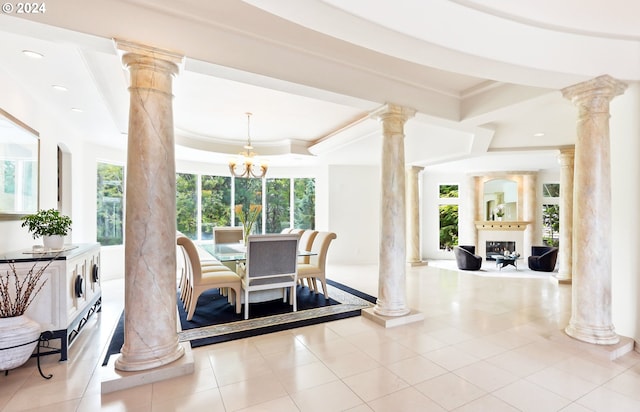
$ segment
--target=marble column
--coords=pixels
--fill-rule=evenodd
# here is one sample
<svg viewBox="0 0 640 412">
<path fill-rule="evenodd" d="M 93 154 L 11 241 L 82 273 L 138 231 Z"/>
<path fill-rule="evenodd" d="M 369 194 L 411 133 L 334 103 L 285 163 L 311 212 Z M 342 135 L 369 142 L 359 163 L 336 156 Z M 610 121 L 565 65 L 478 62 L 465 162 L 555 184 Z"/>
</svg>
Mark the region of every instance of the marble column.
<svg viewBox="0 0 640 412">
<path fill-rule="evenodd" d="M 574 161 L 575 149 L 572 147 L 560 149 L 560 154 L 558 159 L 561 167 L 560 172 L 560 210 L 559 214 L 560 224 L 558 262 L 559 260 L 559 269 L 556 277 L 561 284 L 570 284 L 572 280 L 572 243 L 573 219 Z"/>
<path fill-rule="evenodd" d="M 381 122 L 383 131 L 381 172 L 381 206 L 379 262 L 379 285 L 378 298 L 373 311 L 376 315 L 387 316 L 402 316 L 408 314 L 410 310 L 406 303 L 406 237 L 405 178 L 404 125 L 407 120 L 415 114 L 415 110 L 389 104 L 374 114 Z"/>
<path fill-rule="evenodd" d="M 579 109 L 575 150 L 573 236 L 572 312 L 569 324 L 565 329 L 567 334 L 581 341 L 597 344 L 615 344 L 620 341 L 615 332 L 611 316 L 611 296 L 612 270 L 611 261 L 612 243 L 611 228 L 611 193 L 609 120 L 610 116 L 609 105 L 611 100 L 625 91 L 627 85 L 606 75 L 561 90 L 564 97 L 573 102 Z"/>
<path fill-rule="evenodd" d="M 529 222 L 525 231 L 524 234 L 522 249 L 520 252 L 525 258 L 531 254 L 531 246 L 542 244 L 542 233 L 540 228 L 541 224 L 538 215 L 538 211 L 539 207 L 537 199 L 538 190 L 537 189 L 537 174 L 533 173 L 523 175 L 523 196 L 518 198 L 523 198 L 523 220 Z"/>
<path fill-rule="evenodd" d="M 116 47 L 123 53 L 122 60 L 124 65 L 130 72 L 130 99 L 126 186 L 125 277 L 125 308 L 124 341 L 120 355 L 115 364 L 116 369 L 124 371 L 141 371 L 168 364 L 183 356 L 184 350 L 179 343 L 177 334 L 176 293 L 176 249 L 175 158 L 172 104 L 172 79 L 178 72 L 182 57 L 163 51 L 125 42 L 117 42 Z"/>
<path fill-rule="evenodd" d="M 408 218 L 407 225 L 407 261 L 410 265 L 415 266 L 424 264 L 421 257 L 421 239 L 420 234 L 421 230 L 420 223 L 420 203 L 419 174 L 425 168 L 417 166 L 411 166 L 406 170 L 407 188 L 406 210 Z"/>
<path fill-rule="evenodd" d="M 480 216 L 479 211 L 482 209 L 478 206 L 482 202 L 480 193 L 482 193 L 480 177 L 476 176 L 469 176 L 464 194 L 463 202 L 466 206 L 465 211 L 465 218 L 460 220 L 465 222 L 465 234 L 464 238 L 460 237 L 459 244 L 466 245 L 475 245 L 477 253 L 479 251 L 478 238 L 478 233 L 475 221 L 486 220 L 484 217 Z"/>
</svg>

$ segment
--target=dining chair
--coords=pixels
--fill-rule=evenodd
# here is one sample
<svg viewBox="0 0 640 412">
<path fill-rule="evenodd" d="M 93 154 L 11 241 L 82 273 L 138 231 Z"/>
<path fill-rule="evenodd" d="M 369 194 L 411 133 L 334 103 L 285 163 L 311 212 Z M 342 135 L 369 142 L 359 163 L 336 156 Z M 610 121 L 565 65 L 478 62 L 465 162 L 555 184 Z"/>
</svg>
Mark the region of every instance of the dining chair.
<svg viewBox="0 0 640 412">
<path fill-rule="evenodd" d="M 180 298 L 186 308 L 186 299 L 191 284 L 190 265 L 186 252 L 182 246 L 177 244 L 177 239 L 182 236 L 185 237 L 183 233 L 177 232 L 176 237 L 176 256 L 177 270 L 180 275 L 180 279 L 178 283 L 178 288 L 180 292 Z M 202 267 L 221 267 L 223 264 L 205 251 L 195 246 L 197 250 L 200 263 Z"/>
<path fill-rule="evenodd" d="M 243 227 L 213 227 L 214 244 L 222 244 L 237 243 L 243 239 Z"/>
<path fill-rule="evenodd" d="M 298 279 L 306 279 L 310 285 L 310 289 L 317 293 L 317 280 L 320 280 L 325 298 L 328 299 L 329 297 L 326 284 L 326 262 L 328 249 L 332 240 L 337 238 L 337 235 L 333 232 L 329 232 L 319 231 L 315 237 L 310 250 L 316 254 L 309 256 L 309 263 L 303 263 L 298 265 Z"/>
<path fill-rule="evenodd" d="M 311 251 L 313 241 L 318 233 L 318 231 L 312 230 L 303 230 L 300 236 L 299 247 L 299 251 Z M 298 256 L 298 263 L 300 264 L 309 263 L 309 256 Z M 306 278 L 308 287 L 312 290 L 314 285 L 309 278 Z M 301 278 L 298 278 L 298 283 L 303 286 L 305 279 Z"/>
<path fill-rule="evenodd" d="M 318 231 L 312 230 L 304 230 L 300 236 L 299 246 L 299 251 L 310 251 L 314 240 L 318 233 Z M 309 263 L 309 256 L 300 256 L 298 260 L 300 264 L 301 263 Z"/>
<path fill-rule="evenodd" d="M 299 234 L 270 234 L 268 235 L 252 235 L 248 237 L 245 262 L 239 262 L 237 271 L 240 276 L 244 293 L 244 319 L 248 319 L 250 303 L 249 296 L 251 292 L 272 289 L 283 289 L 283 300 L 287 302 L 287 290 L 289 290 L 289 298 L 294 312 L 297 311 L 296 293 L 297 279 L 297 261 Z"/>
<path fill-rule="evenodd" d="M 184 295 L 183 303 L 187 312 L 187 321 L 192 319 L 197 305 L 198 297 L 207 290 L 216 288 L 222 291 L 227 288 L 233 291 L 233 295 L 229 294 L 228 299 L 231 303 L 235 302 L 236 313 L 241 313 L 241 302 L 240 298 L 242 289 L 240 277 L 225 266 L 212 264 L 208 265 L 202 265 L 199 258 L 197 249 L 194 243 L 187 237 L 182 236 L 177 238 L 177 244 L 182 247 L 185 258 L 186 283 Z"/>
</svg>

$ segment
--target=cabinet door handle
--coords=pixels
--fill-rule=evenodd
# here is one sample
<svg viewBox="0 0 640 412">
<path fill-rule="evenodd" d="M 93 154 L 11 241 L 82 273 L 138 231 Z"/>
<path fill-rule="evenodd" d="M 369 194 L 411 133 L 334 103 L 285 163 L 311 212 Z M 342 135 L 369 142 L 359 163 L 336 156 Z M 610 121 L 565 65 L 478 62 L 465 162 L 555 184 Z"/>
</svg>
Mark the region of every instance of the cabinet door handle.
<svg viewBox="0 0 640 412">
<path fill-rule="evenodd" d="M 83 280 L 81 276 L 79 274 L 76 278 L 75 285 L 75 293 L 77 298 L 82 297 L 84 293 L 83 290 Z"/>
<path fill-rule="evenodd" d="M 97 282 L 99 279 L 99 268 L 97 264 L 94 264 L 92 270 L 92 276 L 93 282 Z"/>
</svg>

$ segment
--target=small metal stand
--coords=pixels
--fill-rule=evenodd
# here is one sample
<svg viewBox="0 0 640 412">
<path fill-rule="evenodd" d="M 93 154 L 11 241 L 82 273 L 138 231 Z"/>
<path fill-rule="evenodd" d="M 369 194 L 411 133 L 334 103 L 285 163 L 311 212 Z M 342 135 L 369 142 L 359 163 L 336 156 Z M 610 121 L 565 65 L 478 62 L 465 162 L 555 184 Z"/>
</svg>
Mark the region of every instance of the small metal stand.
<svg viewBox="0 0 640 412">
<path fill-rule="evenodd" d="M 37 365 L 40 375 L 45 379 L 50 379 L 54 376 L 51 374 L 45 376 L 41 368 L 40 359 L 41 354 L 40 353 L 40 349 L 44 342 L 48 343 L 50 339 L 54 338 L 54 334 L 50 331 L 46 331 L 40 334 L 36 351 Z"/>
<path fill-rule="evenodd" d="M 50 379 L 54 376 L 52 374 L 46 375 L 43 373 L 40 362 L 40 355 L 41 357 L 40 349 L 43 342 L 48 342 L 53 336 L 52 332 L 48 331 L 44 332 L 35 340 L 18 345 L 0 349 L 1 350 L 6 350 L 28 345 L 35 342 L 38 342 L 36 346 L 36 354 L 32 355 L 36 357 L 38 370 L 41 376 L 45 379 Z M 10 370 L 5 370 L 5 376 L 7 376 Z"/>
</svg>

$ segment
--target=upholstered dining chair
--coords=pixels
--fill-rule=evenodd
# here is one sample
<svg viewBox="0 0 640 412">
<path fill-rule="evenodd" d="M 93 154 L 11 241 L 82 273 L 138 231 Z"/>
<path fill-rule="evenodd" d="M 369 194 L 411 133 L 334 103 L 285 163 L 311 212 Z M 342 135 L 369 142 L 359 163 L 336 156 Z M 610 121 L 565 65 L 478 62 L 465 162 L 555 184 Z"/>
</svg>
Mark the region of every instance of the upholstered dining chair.
<svg viewBox="0 0 640 412">
<path fill-rule="evenodd" d="M 326 261 L 329 246 L 332 240 L 337 238 L 336 234 L 332 232 L 327 232 L 319 231 L 315 236 L 310 250 L 316 254 L 309 256 L 309 263 L 303 263 L 298 265 L 298 277 L 301 279 L 307 279 L 310 289 L 317 293 L 317 281 L 320 280 L 325 298 L 327 300 L 329 297 L 326 284 Z"/>
<path fill-rule="evenodd" d="M 180 280 L 178 283 L 178 288 L 180 291 L 180 298 L 184 305 L 185 309 L 187 308 L 186 298 L 187 298 L 191 283 L 190 262 L 185 250 L 182 246 L 177 244 L 177 239 L 180 237 L 185 237 L 183 233 L 177 232 L 176 237 L 176 257 L 177 269 L 180 274 Z M 212 267 L 218 267 L 221 269 L 222 263 L 196 246 L 201 266 Z"/>
<path fill-rule="evenodd" d="M 243 227 L 214 227 L 213 230 L 214 244 L 222 244 L 237 243 L 243 239 Z"/>
<path fill-rule="evenodd" d="M 318 231 L 314 230 L 304 230 L 300 236 L 299 245 L 299 251 L 311 251 L 314 240 L 318 233 Z M 309 263 L 309 256 L 300 256 L 298 260 L 300 264 L 301 263 Z"/>
<path fill-rule="evenodd" d="M 183 300 L 187 314 L 187 320 L 192 320 L 196 307 L 198 298 L 204 291 L 215 288 L 219 289 L 228 288 L 233 291 L 233 296 L 229 295 L 228 298 L 231 302 L 235 301 L 236 313 L 241 313 L 241 281 L 239 276 L 225 266 L 221 265 L 201 265 L 196 246 L 188 237 L 181 236 L 177 238 L 177 244 L 182 247 L 186 257 L 185 262 L 187 277 L 187 281 L 185 297 Z"/>
<path fill-rule="evenodd" d="M 249 318 L 249 294 L 254 291 L 273 289 L 283 289 L 284 302 L 287 300 L 287 290 L 289 290 L 290 301 L 293 307 L 293 312 L 297 311 L 296 293 L 297 281 L 297 261 L 299 234 L 270 234 L 268 235 L 251 235 L 248 239 L 246 253 L 246 262 L 238 264 L 237 272 L 240 276 L 244 293 L 244 320 Z"/>
</svg>

